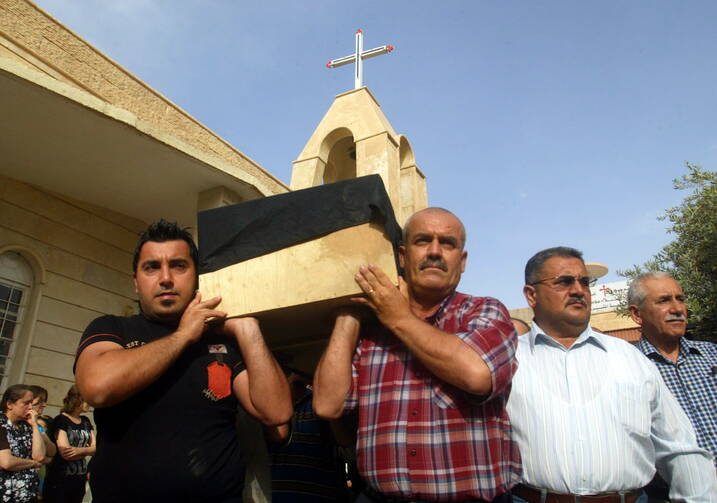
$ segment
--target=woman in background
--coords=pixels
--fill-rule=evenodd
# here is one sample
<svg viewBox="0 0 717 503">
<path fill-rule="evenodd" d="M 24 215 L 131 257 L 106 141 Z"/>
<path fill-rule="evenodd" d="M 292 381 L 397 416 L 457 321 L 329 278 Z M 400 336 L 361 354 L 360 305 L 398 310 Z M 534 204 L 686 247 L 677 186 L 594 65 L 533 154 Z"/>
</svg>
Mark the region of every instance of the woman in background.
<svg viewBox="0 0 717 503">
<path fill-rule="evenodd" d="M 3 412 L 0 416 L 0 500 L 4 503 L 30 503 L 36 501 L 39 481 L 37 470 L 45 456 L 45 446 L 36 421 L 36 413 L 32 408 L 33 395 L 28 386 L 24 385 L 13 385 L 6 390 L 2 397 L 2 404 Z"/>
<path fill-rule="evenodd" d="M 95 455 L 95 437 L 92 424 L 88 418 L 81 414 L 88 411 L 89 407 L 80 394 L 75 384 L 69 390 L 63 401 L 64 405 L 61 414 L 54 418 L 50 426 L 50 436 L 56 443 L 58 452 L 48 467 L 43 494 L 43 502 L 48 503 L 80 503 L 84 496 L 87 477 L 87 461 L 85 457 Z"/>
<path fill-rule="evenodd" d="M 52 458 L 56 453 L 56 445 L 48 438 L 48 429 L 52 419 L 49 416 L 43 415 L 48 399 L 48 393 L 46 389 L 37 385 L 30 385 L 29 388 L 33 395 L 32 408 L 36 413 L 36 421 L 42 437 L 45 444 L 46 456 L 39 471 L 39 476 L 38 501 L 42 501 L 42 494 L 44 487 L 44 480 L 46 475 L 47 465 L 51 462 Z"/>
</svg>

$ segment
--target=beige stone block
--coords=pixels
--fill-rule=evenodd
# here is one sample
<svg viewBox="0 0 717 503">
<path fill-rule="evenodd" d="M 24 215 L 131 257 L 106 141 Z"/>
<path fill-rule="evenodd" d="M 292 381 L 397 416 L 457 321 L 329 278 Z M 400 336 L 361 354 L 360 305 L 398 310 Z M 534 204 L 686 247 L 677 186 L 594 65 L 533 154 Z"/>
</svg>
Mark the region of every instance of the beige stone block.
<svg viewBox="0 0 717 503">
<path fill-rule="evenodd" d="M 89 211 L 70 204 L 54 195 L 2 176 L 0 180 L 6 187 L 3 197 L 4 200 L 16 206 L 29 209 L 36 214 L 56 223 L 70 228 L 76 231 L 89 234 L 96 239 L 121 249 L 129 251 L 133 250 L 138 238 L 138 235 L 103 219 Z"/>
<path fill-rule="evenodd" d="M 34 331 L 33 346 L 38 348 L 70 355 L 74 355 L 77 349 L 83 331 L 79 330 L 70 329 L 50 324 L 46 322 L 38 321 L 35 325 Z"/>
<path fill-rule="evenodd" d="M 372 174 L 379 174 L 382 178 L 386 189 L 394 209 L 400 208 L 400 182 L 398 146 L 392 138 L 386 133 L 382 133 L 356 142 L 356 176 L 364 176 Z"/>
<path fill-rule="evenodd" d="M 52 377 L 72 382 L 74 378 L 73 372 L 74 356 L 67 355 L 38 348 L 31 348 L 26 369 L 26 374 L 33 374 L 48 377 Z"/>
<path fill-rule="evenodd" d="M 131 271 L 122 273 L 86 259 L 44 243 L 20 233 L 0 227 L 0 246 L 15 245 L 27 247 L 35 252 L 48 272 L 53 272 L 84 283 L 101 287 L 126 298 L 136 298 Z"/>
<path fill-rule="evenodd" d="M 592 314 L 590 321 L 591 326 L 601 331 L 609 331 L 633 328 L 637 328 L 639 326 L 628 316 L 622 316 L 613 311 L 605 311 L 607 312 L 596 313 Z"/>
<path fill-rule="evenodd" d="M 40 302 L 37 319 L 60 327 L 83 332 L 91 321 L 105 313 L 90 310 L 80 306 L 74 305 L 48 297 L 43 296 Z"/>
<path fill-rule="evenodd" d="M 228 312 L 230 316 L 254 315 L 260 319 L 265 335 L 271 344 L 295 343 L 304 338 L 315 339 L 316 335 L 327 336 L 330 329 L 331 313 L 336 306 L 350 304 L 349 298 L 363 294 L 353 278 L 360 266 L 372 263 L 382 268 L 393 283 L 397 284 L 397 274 L 392 246 L 380 226 L 367 223 L 338 231 L 322 237 L 255 258 L 200 276 L 200 290 L 204 299 L 219 295 L 223 298 L 219 308 Z"/>
<path fill-rule="evenodd" d="M 0 201 L 0 228 L 4 227 L 29 236 L 43 243 L 51 245 L 71 253 L 122 272 L 131 270 L 132 253 L 121 249 L 101 242 L 89 235 L 63 226 L 31 212 L 27 209 L 21 208 L 4 201 Z"/>
<path fill-rule="evenodd" d="M 95 215 L 130 232 L 133 236 L 132 241 L 128 249 L 133 250 L 141 234 L 147 228 L 148 223 L 135 218 L 117 212 L 110 209 L 97 206 L 84 201 L 80 201 L 67 197 L 62 194 L 57 194 L 53 193 L 53 196 L 70 204 Z"/>
<path fill-rule="evenodd" d="M 99 312 L 111 314 L 121 315 L 127 311 L 128 307 L 131 308 L 133 301 L 131 298 L 122 297 L 100 288 L 52 273 L 48 273 L 46 285 L 44 286 L 43 293 L 45 296 L 77 305 Z"/>
<path fill-rule="evenodd" d="M 325 167 L 325 162 L 318 156 L 313 158 L 294 162 L 292 171 L 291 184 L 290 183 L 291 190 L 298 190 L 318 186 L 323 184 L 323 180 Z"/>
</svg>

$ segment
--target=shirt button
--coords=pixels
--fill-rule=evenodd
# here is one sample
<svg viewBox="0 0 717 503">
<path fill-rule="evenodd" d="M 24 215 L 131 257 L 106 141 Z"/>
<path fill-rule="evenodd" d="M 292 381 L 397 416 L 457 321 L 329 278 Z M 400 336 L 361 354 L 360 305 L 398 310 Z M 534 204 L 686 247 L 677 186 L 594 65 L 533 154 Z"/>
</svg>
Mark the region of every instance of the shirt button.
<svg viewBox="0 0 717 503">
<path fill-rule="evenodd" d="M 417 453 L 416 449 L 411 449 L 409 452 L 411 456 L 415 456 Z"/>
<path fill-rule="evenodd" d="M 422 376 L 422 373 L 420 372 L 416 372 L 415 375 L 418 379 L 419 378 Z"/>
<path fill-rule="evenodd" d="M 418 411 L 414 409 L 414 410 L 411 411 L 411 415 L 416 416 L 418 413 Z"/>
</svg>

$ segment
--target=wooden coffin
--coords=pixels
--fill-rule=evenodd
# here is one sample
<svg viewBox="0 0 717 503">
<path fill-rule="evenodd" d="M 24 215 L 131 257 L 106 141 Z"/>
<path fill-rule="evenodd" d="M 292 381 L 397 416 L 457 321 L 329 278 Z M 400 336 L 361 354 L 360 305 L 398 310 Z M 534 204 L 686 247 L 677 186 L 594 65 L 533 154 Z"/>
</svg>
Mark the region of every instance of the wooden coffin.
<svg viewBox="0 0 717 503">
<path fill-rule="evenodd" d="M 199 287 L 203 298 L 222 296 L 222 302 L 219 307 L 233 317 L 253 316 L 259 319 L 264 335 L 271 348 L 289 356 L 292 366 L 311 372 L 333 327 L 333 314 L 338 307 L 352 304 L 349 299 L 363 294 L 354 278 L 360 266 L 371 263 L 380 266 L 395 285 L 398 281 L 394 251 L 395 236 L 390 236 L 383 224 L 372 221 L 337 230 L 308 240 L 200 274 Z M 200 256 L 202 226 L 200 220 Z M 273 219 L 268 227 L 275 226 Z M 395 222 L 391 214 L 389 222 Z M 276 232 L 275 228 L 265 232 Z"/>
</svg>

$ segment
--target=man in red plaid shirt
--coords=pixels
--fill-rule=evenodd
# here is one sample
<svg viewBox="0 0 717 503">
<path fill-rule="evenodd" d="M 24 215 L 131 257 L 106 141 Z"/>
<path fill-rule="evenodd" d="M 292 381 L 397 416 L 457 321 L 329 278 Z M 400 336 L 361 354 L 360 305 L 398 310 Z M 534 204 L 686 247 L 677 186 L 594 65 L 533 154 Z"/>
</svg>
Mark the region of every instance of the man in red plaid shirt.
<svg viewBox="0 0 717 503">
<path fill-rule="evenodd" d="M 397 289 L 378 266 L 361 267 L 355 278 L 367 297 L 354 300 L 372 309 L 381 325 L 362 326 L 358 313 L 347 309 L 339 313 L 327 348 L 316 370 L 314 408 L 321 417 L 335 418 L 358 406 L 359 420 L 357 451 L 359 470 L 369 486 L 358 501 L 371 502 L 504 501 L 510 501 L 509 489 L 520 480 L 520 458 L 516 444 L 511 439 L 511 429 L 506 409 L 511 380 L 517 367 L 515 356 L 517 337 L 506 308 L 491 297 L 473 297 L 455 291 L 466 263 L 465 230 L 458 217 L 441 208 L 429 208 L 412 215 L 404 229 L 404 244 L 398 252 L 404 276 Z"/>
</svg>

